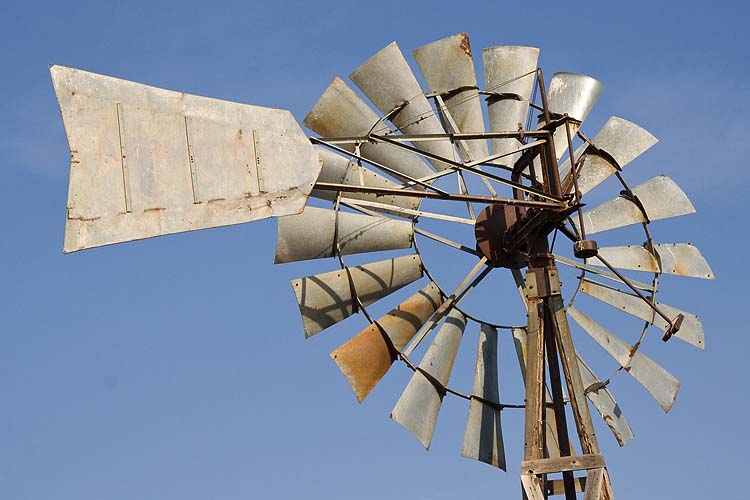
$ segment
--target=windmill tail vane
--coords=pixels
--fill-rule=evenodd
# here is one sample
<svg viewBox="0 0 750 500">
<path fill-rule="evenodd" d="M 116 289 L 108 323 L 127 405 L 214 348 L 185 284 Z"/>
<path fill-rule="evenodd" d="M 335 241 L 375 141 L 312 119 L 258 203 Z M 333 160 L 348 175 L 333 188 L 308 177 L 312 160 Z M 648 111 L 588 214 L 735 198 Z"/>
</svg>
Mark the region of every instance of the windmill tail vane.
<svg viewBox="0 0 750 500">
<path fill-rule="evenodd" d="M 520 473 L 524 498 L 537 500 L 563 494 L 569 500 L 584 492 L 586 499 L 614 498 L 611 481 L 595 432 L 589 404 L 599 413 L 621 447 L 635 436 L 611 391 L 613 379 L 623 371 L 640 383 L 665 412 L 670 410 L 677 396 L 680 380 L 641 351 L 653 326 L 664 341 L 675 338 L 703 350 L 704 332 L 698 316 L 656 300 L 661 277 L 669 275 L 714 279 L 711 268 L 693 243 L 654 242 L 651 232 L 654 222 L 696 212 L 685 194 L 670 177 L 660 174 L 632 188 L 624 178 L 626 167 L 658 142 L 651 133 L 624 118 L 613 116 L 590 138 L 582 128 L 604 87 L 595 78 L 575 73 L 556 73 L 547 81 L 538 64 L 539 48 L 497 45 L 481 52 L 484 81 L 479 85 L 469 38 L 464 32 L 414 49 L 413 57 L 428 88 L 424 90 L 396 41 L 386 46 L 350 73 L 355 88 L 337 75 L 299 125 L 290 112 L 175 92 L 58 65 L 50 69 L 71 153 L 64 252 L 72 252 L 127 241 L 278 217 L 276 265 L 331 258 L 335 269 L 291 280 L 307 338 L 356 316 L 365 317 L 366 326 L 330 354 L 361 404 L 396 363 L 404 363 L 412 376 L 389 415 L 429 449 L 445 397 L 467 399 L 468 413 L 460 455 L 506 470 L 502 410 L 519 409 L 524 412 L 524 445 Z M 509 270 L 527 316 L 527 324 L 515 325 L 472 314 L 469 305 L 483 281 L 508 275 Z M 499 378 L 499 336 L 508 333 L 525 387 L 524 402 L 503 401 L 505 380 Z M 627 341 L 583 312 L 587 304 L 605 304 L 643 322 Z M 458 286 L 441 283 L 424 258 L 434 246 L 455 252 L 457 263 L 472 262 Z M 616 364 L 611 377 L 599 378 L 574 346 L 571 323 L 601 347 Z M 472 335 L 476 351 L 471 391 L 457 389 L 449 383 L 463 338 Z M 604 247 L 591 236 L 606 232 L 606 242 L 629 226 L 642 228 L 644 241 Z M 378 317 L 368 308 L 404 288 L 406 299 Z M 588 209 L 585 196 L 601 185 L 615 187 L 613 198 Z M 354 265 L 346 262 L 352 255 L 386 252 L 399 254 Z M 573 288 L 563 290 L 560 272 L 577 275 Z M 558 237 L 569 240 L 569 255 L 553 251 Z M 458 229 L 473 226 L 473 239 Z"/>
</svg>

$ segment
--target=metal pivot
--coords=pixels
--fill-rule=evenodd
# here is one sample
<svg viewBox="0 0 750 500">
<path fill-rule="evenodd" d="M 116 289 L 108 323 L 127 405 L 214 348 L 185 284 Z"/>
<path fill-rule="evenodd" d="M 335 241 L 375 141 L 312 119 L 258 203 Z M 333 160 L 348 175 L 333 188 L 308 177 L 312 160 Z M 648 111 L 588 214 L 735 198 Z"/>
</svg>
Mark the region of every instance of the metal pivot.
<svg viewBox="0 0 750 500">
<path fill-rule="evenodd" d="M 551 254 L 538 252 L 529 259 L 525 292 L 528 303 L 527 368 L 524 460 L 521 465 L 521 479 L 525 496 L 528 500 L 543 500 L 552 495 L 565 495 L 566 500 L 575 500 L 577 492 L 585 492 L 585 499 L 613 499 L 605 463 L 598 446 L 564 308 L 558 273 Z M 544 409 L 547 405 L 554 409 L 560 449 L 559 459 L 545 456 Z M 566 402 L 570 403 L 582 451 L 582 455 L 575 455 L 569 443 L 565 407 Z M 545 372 L 548 368 L 552 401 L 545 401 Z M 568 402 L 563 397 L 563 379 L 569 395 Z M 550 474 L 562 474 L 562 479 L 547 479 Z M 573 474 L 579 471 L 586 471 L 586 477 L 577 477 Z M 539 246 L 546 247 L 546 240 Z"/>
</svg>

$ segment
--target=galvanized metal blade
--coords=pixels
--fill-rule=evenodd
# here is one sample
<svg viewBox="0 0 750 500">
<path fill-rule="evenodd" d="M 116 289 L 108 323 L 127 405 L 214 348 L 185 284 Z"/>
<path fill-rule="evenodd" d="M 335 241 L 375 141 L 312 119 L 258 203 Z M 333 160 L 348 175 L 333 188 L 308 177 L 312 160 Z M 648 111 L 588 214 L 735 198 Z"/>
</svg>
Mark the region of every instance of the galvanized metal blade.
<svg viewBox="0 0 750 500">
<path fill-rule="evenodd" d="M 497 329 L 483 323 L 480 330 L 475 375 L 472 393 L 472 397 L 462 446 L 461 455 L 506 470 L 506 464 L 501 423 L 501 413 L 499 408 L 492 406 L 486 402 L 499 404 L 497 343 Z"/>
<path fill-rule="evenodd" d="M 358 402 L 362 402 L 388 371 L 400 352 L 438 307 L 441 301 L 441 295 L 435 283 L 431 283 L 385 315 L 335 350 L 330 355 L 349 383 L 357 398 Z"/>
<path fill-rule="evenodd" d="M 553 458 L 560 457 L 560 447 L 556 423 L 556 417 L 554 409 L 549 406 L 545 406 L 544 410 L 545 418 L 545 450 L 548 457 Z M 514 340 L 514 344 L 524 384 L 526 383 L 526 359 L 527 333 L 524 328 L 513 328 L 512 333 Z M 553 400 L 545 382 L 545 401 L 551 401 Z M 572 443 L 570 443 L 571 448 L 572 450 Z"/>
<path fill-rule="evenodd" d="M 665 412 L 669 411 L 674 403 L 680 386 L 679 380 L 661 366 L 639 351 L 633 352 L 633 347 L 597 323 L 587 316 L 571 306 L 566 310 L 571 318 L 585 331 L 624 368 L 626 372 L 638 381 L 661 406 Z"/>
<path fill-rule="evenodd" d="M 181 232 L 248 222 L 269 217 L 299 213 L 304 207 L 321 167 L 315 150 L 289 111 L 247 105 L 170 91 L 62 66 L 53 66 L 50 70 L 71 151 L 71 164 L 64 251 L 69 252 L 116 243 Z"/>
<path fill-rule="evenodd" d="M 587 388 L 586 396 L 594 406 L 610 429 L 619 445 L 624 446 L 635 436 L 623 413 L 618 403 L 616 402 L 608 388 L 603 384 L 588 365 L 578 353 L 576 353 L 583 386 Z"/>
<path fill-rule="evenodd" d="M 632 193 L 638 200 L 643 207 L 644 211 L 627 195 L 622 195 L 583 213 L 583 221 L 587 235 L 635 224 L 694 213 L 695 209 L 685 194 L 673 180 L 666 176 L 660 175 L 649 180 L 632 189 Z M 578 225 L 578 221 L 574 218 L 574 224 Z"/>
<path fill-rule="evenodd" d="M 425 448 L 429 449 L 436 424 L 438 415 L 453 366 L 457 352 L 466 324 L 466 319 L 458 310 L 454 309 L 449 314 L 394 408 L 390 416 L 419 440 Z"/>
<path fill-rule="evenodd" d="M 613 247 L 605 247 L 599 248 L 599 254 L 607 260 L 614 267 L 638 271 L 672 274 L 682 276 L 710 279 L 714 279 L 714 275 L 709 265 L 698 249 L 690 243 L 672 243 L 670 244 L 655 244 L 653 248 L 656 255 L 652 254 L 648 249 L 640 245 L 632 245 Z M 600 266 L 604 265 L 593 259 L 591 263 Z"/>
<path fill-rule="evenodd" d="M 445 132 L 434 110 L 425 96 L 418 82 L 396 42 L 392 42 L 360 66 L 350 75 L 351 79 L 384 115 L 388 115 L 391 122 L 404 134 L 441 134 Z M 414 144 L 416 148 L 453 160 L 456 152 L 449 141 L 428 141 Z M 449 165 L 432 159 L 431 163 L 439 170 L 449 169 Z"/>
<path fill-rule="evenodd" d="M 412 53 L 431 92 L 442 96 L 447 109 L 461 133 L 483 133 L 485 130 L 474 65 L 469 39 L 467 33 L 461 33 L 431 43 L 415 49 Z M 473 160 L 488 157 L 487 142 L 482 139 L 465 141 Z"/>
<path fill-rule="evenodd" d="M 283 263 L 336 256 L 336 241 L 341 255 L 409 248 L 414 238 L 413 225 L 410 221 L 398 220 L 379 216 L 363 215 L 347 212 L 311 207 L 307 207 L 302 214 L 278 218 L 277 241 L 275 263 Z"/>
<path fill-rule="evenodd" d="M 310 276 L 291 281 L 299 306 L 306 337 L 309 337 L 354 314 L 356 301 L 353 296 L 353 290 L 364 306 L 369 305 L 420 278 L 423 273 L 422 263 L 419 255 L 409 255 L 349 268 Z"/>
<path fill-rule="evenodd" d="M 620 310 L 644 320 L 663 330 L 669 326 L 667 322 L 653 311 L 644 301 L 637 296 L 584 278 L 581 287 L 582 292 Z M 700 349 L 704 349 L 704 331 L 699 318 L 695 315 L 661 303 L 655 303 L 668 316 L 674 318 L 681 314 L 685 316 L 678 332 L 673 334 L 678 338 Z"/>
<path fill-rule="evenodd" d="M 594 78 L 582 74 L 566 72 L 555 73 L 549 83 L 547 93 L 548 107 L 553 115 L 562 115 L 566 114 L 580 122 L 585 120 L 599 96 L 603 88 L 602 84 Z M 568 141 L 565 125 L 557 128 L 553 134 L 556 155 L 558 160 L 564 155 L 568 148 Z M 575 134 L 581 125 L 571 125 L 571 134 Z M 540 126 L 544 123 L 543 117 L 539 117 Z"/>
<path fill-rule="evenodd" d="M 381 129 L 388 126 L 380 122 L 380 117 L 340 78 L 336 77 L 316 103 L 303 121 L 303 125 L 324 137 L 367 136 L 374 128 Z M 392 145 L 383 143 L 363 142 L 360 146 L 360 152 L 363 157 L 391 168 L 410 177 L 417 178 L 428 176 L 433 172 L 428 165 L 415 155 Z M 354 153 L 354 144 L 340 146 Z"/>
<path fill-rule="evenodd" d="M 629 121 L 613 116 L 606 122 L 593 139 L 592 142 L 599 151 L 594 150 L 586 143 L 576 150 L 574 156 L 577 160 L 585 151 L 586 156 L 579 168 L 578 186 L 581 194 L 586 194 L 617 172 L 618 168 L 623 168 L 632 161 L 658 142 L 657 138 L 644 129 Z M 567 158 L 560 170 L 561 179 L 570 172 L 570 160 Z M 607 155 L 617 163 L 612 163 Z"/>
<path fill-rule="evenodd" d="M 320 146 L 315 146 L 323 165 L 317 181 L 319 182 L 369 187 L 394 189 L 400 187 L 398 184 L 332 151 Z M 409 210 L 418 210 L 421 199 L 417 197 L 390 195 L 381 195 L 370 193 L 346 192 L 346 198 L 375 202 Z M 337 192 L 330 190 L 313 189 L 310 195 L 317 198 L 335 201 L 337 197 Z M 399 212 L 380 208 L 379 211 L 400 216 Z"/>
<path fill-rule="evenodd" d="M 539 53 L 539 49 L 534 47 L 504 46 L 484 48 L 482 52 L 486 90 L 495 94 L 487 97 L 487 106 L 490 130 L 494 132 L 512 132 L 525 127 L 530 100 L 533 89 Z M 513 138 L 491 139 L 492 154 L 508 153 L 519 148 L 520 142 Z M 511 167 L 522 153 L 518 153 L 496 160 L 496 163 Z"/>
</svg>

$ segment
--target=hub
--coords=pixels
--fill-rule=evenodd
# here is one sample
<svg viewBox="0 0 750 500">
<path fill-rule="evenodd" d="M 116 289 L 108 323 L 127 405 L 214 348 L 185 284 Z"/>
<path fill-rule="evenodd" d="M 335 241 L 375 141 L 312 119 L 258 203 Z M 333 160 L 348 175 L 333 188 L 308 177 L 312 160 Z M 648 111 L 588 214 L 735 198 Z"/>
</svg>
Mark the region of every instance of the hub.
<svg viewBox="0 0 750 500">
<path fill-rule="evenodd" d="M 475 235 L 477 243 L 477 248 L 488 260 L 488 265 L 513 269 L 519 269 L 526 266 L 526 250 L 525 245 L 509 252 L 505 250 L 506 246 L 504 236 L 507 229 L 517 220 L 516 209 L 510 206 L 490 205 L 478 215 L 475 224 Z"/>
</svg>

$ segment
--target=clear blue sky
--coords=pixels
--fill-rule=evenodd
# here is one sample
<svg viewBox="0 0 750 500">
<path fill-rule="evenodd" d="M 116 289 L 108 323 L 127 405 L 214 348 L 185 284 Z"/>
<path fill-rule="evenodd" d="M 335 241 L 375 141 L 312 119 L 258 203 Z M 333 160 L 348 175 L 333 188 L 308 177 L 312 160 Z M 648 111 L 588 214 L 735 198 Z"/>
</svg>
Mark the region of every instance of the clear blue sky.
<svg viewBox="0 0 750 500">
<path fill-rule="evenodd" d="M 619 499 L 666 498 L 740 498 L 747 489 L 743 468 L 747 461 L 747 336 L 748 168 L 748 9 L 743 2 L 567 2 L 564 9 L 541 2 L 524 4 L 513 2 L 345 2 L 5 2 L 0 24 L 3 75 L 0 81 L 0 148 L 3 152 L 0 235 L 0 496 L 4 500 L 181 500 L 279 498 L 340 499 L 452 499 L 478 495 L 517 498 L 522 429 L 519 415 L 504 415 L 509 473 L 458 457 L 467 405 L 448 398 L 429 453 L 387 416 L 409 374 L 399 365 L 361 407 L 327 354 L 364 325 L 360 317 L 305 342 L 288 279 L 335 267 L 333 262 L 273 267 L 275 220 L 181 235 L 62 256 L 62 243 L 69 162 L 67 146 L 48 73 L 48 64 L 67 65 L 176 90 L 290 110 L 300 121 L 334 75 L 344 76 L 390 41 L 397 40 L 405 52 L 433 40 L 467 30 L 475 52 L 488 45 L 540 46 L 545 74 L 565 70 L 587 73 L 604 82 L 605 90 L 590 120 L 592 133 L 613 113 L 638 122 L 662 141 L 628 169 L 628 178 L 638 181 L 666 172 L 687 191 L 699 213 L 653 227 L 659 240 L 695 242 L 710 262 L 718 280 L 665 279 L 663 301 L 701 315 L 706 333 L 705 353 L 676 342 L 652 342 L 650 354 L 683 381 L 674 410 L 666 417 L 646 393 L 625 377 L 613 388 L 637 435 L 634 441 L 620 450 L 602 425 L 597 429 Z M 474 357 L 474 334 L 468 336 L 461 359 Z M 514 362 L 509 343 L 501 344 L 501 364 Z"/>
</svg>

